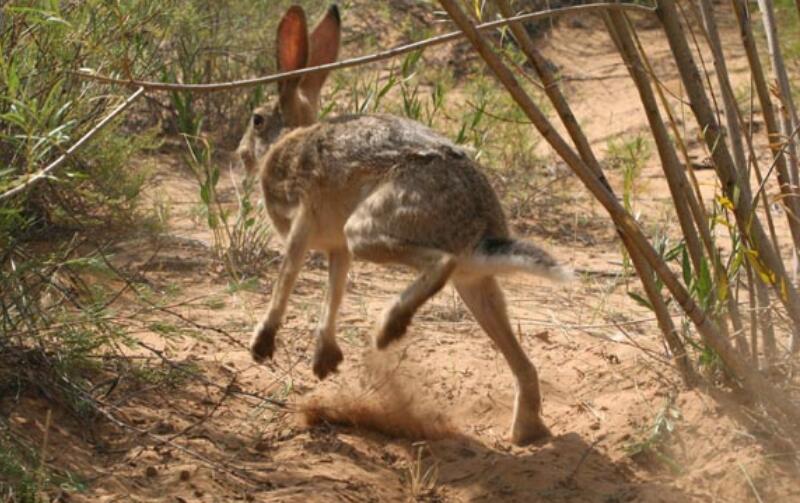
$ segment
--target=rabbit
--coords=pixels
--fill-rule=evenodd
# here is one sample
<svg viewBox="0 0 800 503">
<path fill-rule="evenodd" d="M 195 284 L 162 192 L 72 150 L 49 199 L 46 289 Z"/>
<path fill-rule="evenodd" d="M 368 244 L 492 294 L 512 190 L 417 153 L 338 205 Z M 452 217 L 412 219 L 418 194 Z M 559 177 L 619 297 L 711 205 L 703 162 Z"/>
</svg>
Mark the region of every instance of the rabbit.
<svg viewBox="0 0 800 503">
<path fill-rule="evenodd" d="M 414 313 L 451 280 L 469 310 L 506 358 L 517 383 L 511 438 L 515 444 L 525 444 L 550 435 L 541 417 L 541 401 L 537 371 L 514 335 L 506 311 L 504 296 L 494 276 L 521 271 L 557 279 L 567 279 L 571 274 L 542 249 L 512 237 L 497 195 L 480 169 L 461 147 L 421 124 L 408 119 L 389 115 L 344 115 L 319 122 L 320 92 L 328 73 L 315 73 L 279 82 L 276 102 L 255 109 L 237 151 L 246 170 L 259 176 L 268 214 L 276 231 L 285 239 L 286 248 L 267 314 L 256 327 L 249 347 L 257 363 L 273 356 L 276 336 L 292 289 L 309 248 L 327 253 L 329 282 L 316 335 L 313 371 L 320 380 L 335 371 L 344 357 L 335 339 L 336 320 L 352 258 L 378 263 L 402 264 L 418 271 L 418 276 L 385 311 L 373 342 L 379 350 L 405 335 Z M 341 22 L 338 8 L 333 5 L 308 36 L 304 9 L 290 6 L 277 27 L 277 66 L 280 73 L 335 62 L 339 50 Z"/>
</svg>

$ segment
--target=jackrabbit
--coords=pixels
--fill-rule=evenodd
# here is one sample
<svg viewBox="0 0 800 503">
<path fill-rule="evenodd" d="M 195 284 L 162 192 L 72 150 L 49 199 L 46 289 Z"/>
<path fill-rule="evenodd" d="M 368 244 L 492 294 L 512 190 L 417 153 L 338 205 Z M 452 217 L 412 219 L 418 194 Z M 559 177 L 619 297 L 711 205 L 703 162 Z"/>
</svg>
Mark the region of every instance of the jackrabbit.
<svg viewBox="0 0 800 503">
<path fill-rule="evenodd" d="M 522 271 L 559 279 L 569 275 L 542 249 L 511 237 L 499 200 L 477 165 L 455 143 L 414 121 L 389 115 L 346 115 L 318 122 L 320 90 L 328 74 L 318 73 L 279 82 L 277 103 L 256 109 L 237 150 L 248 172 L 258 170 L 268 213 L 276 229 L 286 240 L 286 251 L 266 317 L 257 325 L 250 346 L 255 361 L 273 357 L 275 338 L 294 284 L 308 248 L 326 252 L 329 260 L 329 285 L 316 336 L 313 372 L 322 380 L 344 359 L 335 337 L 336 316 L 342 299 L 351 257 L 379 263 L 398 263 L 419 271 L 419 276 L 392 304 L 382 318 L 374 342 L 379 350 L 403 336 L 415 312 L 451 279 L 468 308 L 505 357 L 515 377 L 517 386 L 511 439 L 520 445 L 549 435 L 540 415 L 541 402 L 537 372 L 515 337 L 507 317 L 504 296 L 493 276 L 502 273 Z M 281 73 L 336 61 L 340 38 L 340 15 L 334 4 L 308 37 L 305 13 L 298 5 L 287 10 L 277 29 L 277 64 Z"/>
</svg>

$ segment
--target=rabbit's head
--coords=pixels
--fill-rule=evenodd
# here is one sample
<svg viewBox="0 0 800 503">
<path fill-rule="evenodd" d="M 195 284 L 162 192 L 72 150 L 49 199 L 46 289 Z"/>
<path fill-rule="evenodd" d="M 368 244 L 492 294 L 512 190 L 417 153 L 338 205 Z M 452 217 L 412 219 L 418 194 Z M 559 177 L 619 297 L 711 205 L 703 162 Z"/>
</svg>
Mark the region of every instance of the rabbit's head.
<svg viewBox="0 0 800 503">
<path fill-rule="evenodd" d="M 320 105 L 320 92 L 329 72 L 317 72 L 300 77 L 279 81 L 277 99 L 254 110 L 245 133 L 241 140 L 237 152 L 249 174 L 255 170 L 258 161 L 285 130 L 313 124 L 317 121 Z M 277 29 L 276 50 L 277 72 L 287 72 L 334 62 L 337 58 L 340 40 L 340 19 L 338 7 L 333 4 L 309 36 L 304 9 L 298 6 L 290 7 L 281 20 Z"/>
</svg>

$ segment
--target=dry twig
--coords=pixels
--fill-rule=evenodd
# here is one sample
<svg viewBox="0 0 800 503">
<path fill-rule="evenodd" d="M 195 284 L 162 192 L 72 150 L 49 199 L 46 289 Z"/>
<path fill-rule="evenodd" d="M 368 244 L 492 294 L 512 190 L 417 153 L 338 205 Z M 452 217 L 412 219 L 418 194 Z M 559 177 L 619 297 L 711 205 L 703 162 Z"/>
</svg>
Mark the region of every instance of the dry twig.
<svg viewBox="0 0 800 503">
<path fill-rule="evenodd" d="M 440 44 L 461 38 L 465 35 L 460 31 L 456 31 L 400 46 L 370 55 L 352 58 L 334 63 L 305 68 L 298 70 L 231 82 L 202 84 L 184 84 L 114 78 L 85 71 L 72 73 L 77 76 L 104 83 L 122 85 L 132 87 L 142 87 L 148 90 L 206 92 L 224 91 L 270 83 L 302 76 L 309 74 L 357 66 L 394 57 L 430 46 Z M 652 14 L 656 11 L 652 8 L 634 4 L 594 3 L 535 12 L 481 24 L 475 27 L 480 30 L 488 30 L 517 21 L 543 19 L 570 13 L 582 13 L 613 10 L 624 10 Z"/>
</svg>

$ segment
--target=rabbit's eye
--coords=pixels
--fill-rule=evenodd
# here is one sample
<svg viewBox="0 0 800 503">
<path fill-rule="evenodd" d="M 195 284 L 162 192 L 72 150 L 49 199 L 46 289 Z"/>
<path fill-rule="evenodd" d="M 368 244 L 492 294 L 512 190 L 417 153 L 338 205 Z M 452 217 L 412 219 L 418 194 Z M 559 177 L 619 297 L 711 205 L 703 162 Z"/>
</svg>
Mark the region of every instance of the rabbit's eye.
<svg viewBox="0 0 800 503">
<path fill-rule="evenodd" d="M 252 119 L 253 121 L 253 126 L 257 128 L 261 127 L 264 123 L 264 118 L 262 115 L 258 114 L 254 114 Z"/>
</svg>

